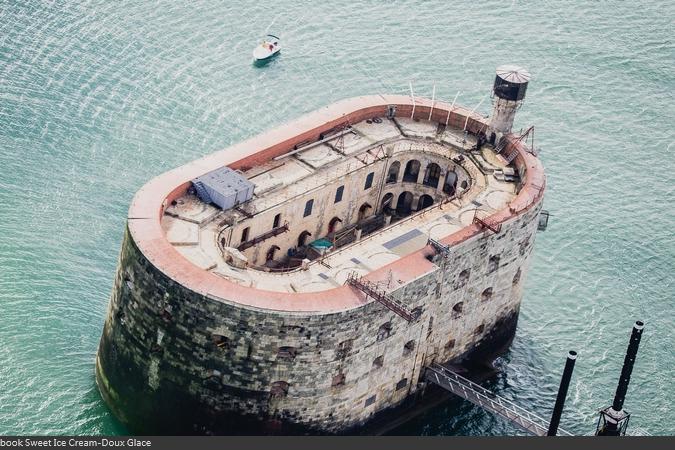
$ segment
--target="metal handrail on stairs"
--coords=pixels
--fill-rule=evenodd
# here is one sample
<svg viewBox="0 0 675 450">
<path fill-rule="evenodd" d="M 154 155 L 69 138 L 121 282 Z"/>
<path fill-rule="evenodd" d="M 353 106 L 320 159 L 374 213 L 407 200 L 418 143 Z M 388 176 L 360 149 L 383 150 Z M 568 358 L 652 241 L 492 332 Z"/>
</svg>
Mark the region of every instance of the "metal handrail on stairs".
<svg viewBox="0 0 675 450">
<path fill-rule="evenodd" d="M 538 436 L 546 436 L 549 426 L 549 422 L 510 401 L 499 396 L 481 386 L 438 364 L 434 364 L 426 368 L 425 379 L 483 408 L 508 420 L 525 431 Z M 572 436 L 568 431 L 558 428 L 558 435 Z"/>
</svg>

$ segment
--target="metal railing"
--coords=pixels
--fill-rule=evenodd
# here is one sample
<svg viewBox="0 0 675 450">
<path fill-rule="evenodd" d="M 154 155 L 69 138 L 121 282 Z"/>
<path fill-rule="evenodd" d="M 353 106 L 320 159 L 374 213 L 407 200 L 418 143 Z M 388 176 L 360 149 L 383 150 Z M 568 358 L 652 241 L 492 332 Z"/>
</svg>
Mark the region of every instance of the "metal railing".
<svg viewBox="0 0 675 450">
<path fill-rule="evenodd" d="M 251 239 L 246 241 L 239 244 L 237 248 L 239 251 L 243 251 L 258 244 L 259 243 L 283 233 L 289 231 L 289 225 L 287 221 L 282 225 L 274 228 Z"/>
<path fill-rule="evenodd" d="M 546 437 L 549 426 L 548 421 L 505 399 L 452 371 L 438 364 L 434 364 L 426 369 L 425 378 L 429 381 L 483 408 L 508 420 L 515 425 L 534 435 Z M 558 435 L 571 436 L 569 432 L 558 427 Z"/>
</svg>

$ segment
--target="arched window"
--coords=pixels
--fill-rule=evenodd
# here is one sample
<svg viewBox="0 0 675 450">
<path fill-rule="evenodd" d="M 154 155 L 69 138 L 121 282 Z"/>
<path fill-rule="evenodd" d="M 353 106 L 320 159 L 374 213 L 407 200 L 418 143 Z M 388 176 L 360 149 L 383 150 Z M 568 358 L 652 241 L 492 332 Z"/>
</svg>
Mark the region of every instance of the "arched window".
<svg viewBox="0 0 675 450">
<path fill-rule="evenodd" d="M 463 302 L 459 302 L 455 304 L 452 309 L 453 311 L 453 317 L 459 317 L 463 311 Z"/>
<path fill-rule="evenodd" d="M 403 349 L 403 355 L 405 356 L 411 354 L 415 347 L 415 341 L 413 340 L 409 340 L 411 341 L 406 342 Z"/>
<path fill-rule="evenodd" d="M 270 390 L 270 398 L 282 398 L 287 396 L 289 388 L 289 384 L 285 381 L 276 381 L 272 383 Z"/>
<path fill-rule="evenodd" d="M 277 359 L 282 360 L 294 360 L 297 355 L 297 350 L 295 347 L 289 346 L 283 346 L 278 348 L 277 357 Z"/>
<path fill-rule="evenodd" d="M 214 345 L 220 349 L 225 350 L 229 348 L 230 343 L 228 338 L 222 335 L 216 334 L 212 334 L 212 341 Z"/>
<path fill-rule="evenodd" d="M 281 248 L 276 245 L 272 245 L 268 250 L 266 254 L 266 258 L 265 261 L 267 262 L 272 261 L 274 260 L 275 252 Z"/>
<path fill-rule="evenodd" d="M 418 201 L 418 205 L 417 210 L 420 211 L 433 205 L 433 198 L 430 196 L 425 194 L 420 197 Z"/>
<path fill-rule="evenodd" d="M 466 284 L 470 276 L 471 269 L 464 269 L 459 273 L 457 281 L 457 288 L 462 287 Z"/>
<path fill-rule="evenodd" d="M 403 182 L 415 182 L 416 184 L 419 175 L 420 167 L 420 162 L 416 160 L 410 160 L 406 165 L 403 177 Z"/>
<path fill-rule="evenodd" d="M 486 301 L 490 300 L 493 296 L 493 289 L 492 287 L 488 287 L 482 292 L 481 297 L 482 301 Z"/>
<path fill-rule="evenodd" d="M 340 342 L 338 345 L 336 352 L 336 357 L 340 359 L 345 358 L 347 357 L 352 350 L 353 349 L 354 339 L 348 339 L 348 340 Z"/>
<path fill-rule="evenodd" d="M 386 182 L 387 184 L 396 183 L 398 180 L 398 176 L 400 169 L 400 162 L 398 161 L 394 161 L 390 166 L 389 168 L 387 177 Z"/>
<path fill-rule="evenodd" d="M 371 204 L 365 203 L 359 208 L 358 216 L 358 220 L 359 222 L 369 216 L 372 209 L 372 208 Z"/>
<path fill-rule="evenodd" d="M 333 232 L 337 231 L 342 221 L 341 219 L 337 217 L 333 217 L 330 221 L 328 225 L 328 234 L 335 233 Z"/>
<path fill-rule="evenodd" d="M 311 233 L 305 230 L 299 235 L 298 240 L 298 247 L 304 247 L 307 243 L 307 238 L 311 236 Z"/>
<path fill-rule="evenodd" d="M 493 272 L 497 270 L 499 266 L 500 260 L 500 256 L 498 255 L 493 255 L 489 257 L 487 272 Z"/>
<path fill-rule="evenodd" d="M 339 373 L 333 377 L 332 382 L 332 387 L 340 387 L 345 385 L 346 377 L 344 373 Z"/>
<path fill-rule="evenodd" d="M 456 187 L 458 179 L 457 174 L 453 171 L 448 171 L 444 181 L 443 192 L 449 195 L 454 195 L 456 191 Z"/>
<path fill-rule="evenodd" d="M 423 184 L 433 188 L 437 188 L 439 183 L 441 173 L 441 169 L 439 165 L 435 163 L 430 163 L 427 167 L 425 173 Z"/>
<path fill-rule="evenodd" d="M 379 327 L 377 337 L 377 341 L 381 341 L 387 338 L 391 335 L 392 330 L 392 326 L 391 322 L 387 322 L 385 323 Z"/>
</svg>

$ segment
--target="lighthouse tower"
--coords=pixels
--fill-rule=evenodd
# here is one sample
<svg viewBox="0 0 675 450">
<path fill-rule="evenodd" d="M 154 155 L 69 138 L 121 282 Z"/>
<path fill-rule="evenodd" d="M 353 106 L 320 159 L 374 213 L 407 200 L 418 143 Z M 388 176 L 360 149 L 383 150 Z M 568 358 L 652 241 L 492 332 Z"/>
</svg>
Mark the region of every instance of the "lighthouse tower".
<svg viewBox="0 0 675 450">
<path fill-rule="evenodd" d="M 512 127 L 516 112 L 523 103 L 527 87 L 531 77 L 530 73 L 525 69 L 521 67 L 513 65 L 504 65 L 496 68 L 496 75 L 493 90 L 493 109 L 490 124 L 490 130 L 498 137 L 511 132 Z"/>
</svg>

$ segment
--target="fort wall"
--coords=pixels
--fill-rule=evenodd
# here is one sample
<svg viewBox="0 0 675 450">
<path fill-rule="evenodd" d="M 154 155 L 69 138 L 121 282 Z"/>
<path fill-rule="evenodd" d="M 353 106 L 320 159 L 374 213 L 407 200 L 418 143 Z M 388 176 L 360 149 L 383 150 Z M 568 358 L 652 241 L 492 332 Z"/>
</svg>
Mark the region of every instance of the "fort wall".
<svg viewBox="0 0 675 450">
<path fill-rule="evenodd" d="M 175 421 L 176 406 L 161 406 L 171 399 L 183 399 L 180 409 L 192 404 L 195 416 L 232 412 L 264 421 L 279 420 L 303 424 L 318 430 L 336 432 L 363 422 L 380 410 L 394 406 L 416 391 L 421 370 L 430 363 L 457 360 L 479 347 L 487 334 L 514 330 L 536 229 L 537 208 L 503 225 L 501 233 L 475 237 L 453 247 L 447 260 L 429 251 L 437 266 L 434 270 L 390 292 L 411 309 L 422 308 L 419 320 L 410 324 L 375 301 L 349 311 L 331 314 L 291 313 L 240 308 L 190 291 L 159 272 L 138 250 L 127 231 L 99 352 L 98 370 L 110 403 L 129 424 L 141 424 L 156 432 L 178 427 L 188 433 L 192 420 Z"/>
</svg>

